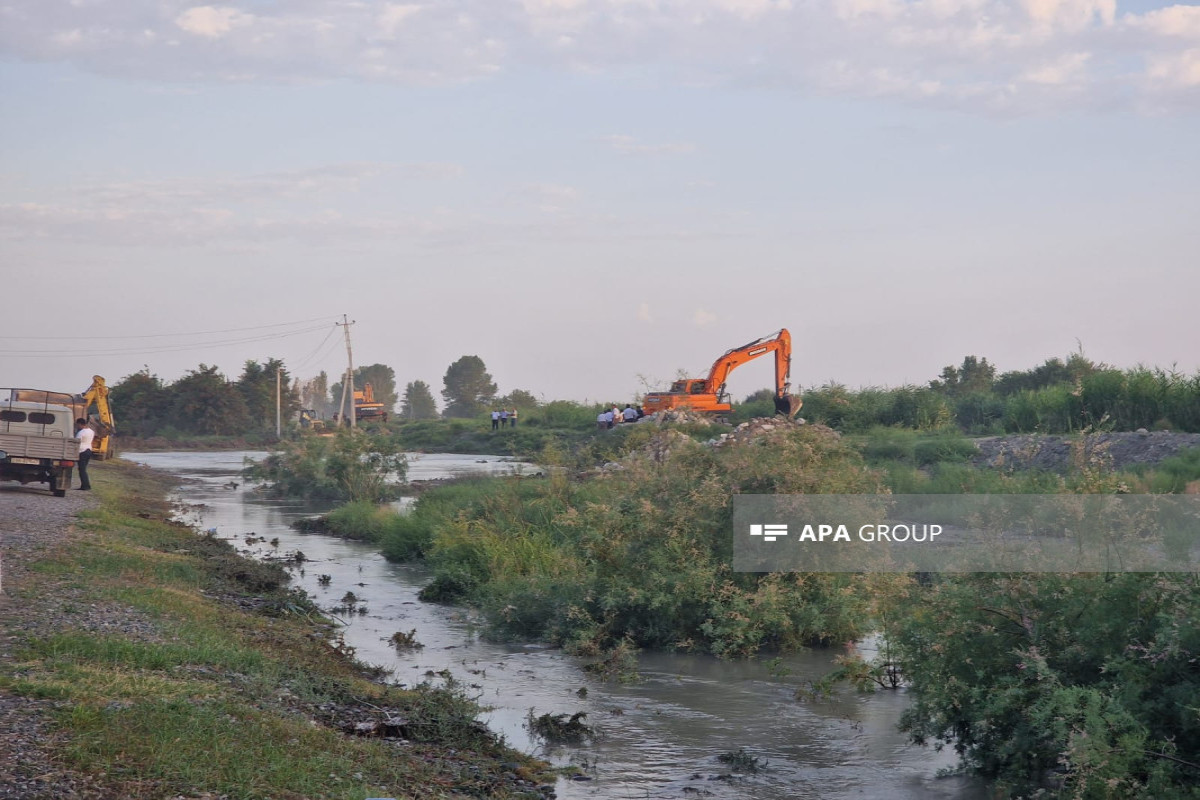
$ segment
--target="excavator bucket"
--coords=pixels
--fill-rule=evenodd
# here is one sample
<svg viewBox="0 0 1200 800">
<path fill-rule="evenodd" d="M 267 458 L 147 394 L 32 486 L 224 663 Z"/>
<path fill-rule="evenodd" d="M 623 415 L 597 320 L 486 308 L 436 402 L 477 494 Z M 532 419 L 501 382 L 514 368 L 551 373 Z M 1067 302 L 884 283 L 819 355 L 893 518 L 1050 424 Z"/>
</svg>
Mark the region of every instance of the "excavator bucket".
<svg viewBox="0 0 1200 800">
<path fill-rule="evenodd" d="M 794 417 L 800 410 L 802 406 L 802 399 L 794 395 L 787 394 L 775 397 L 775 406 L 777 414 L 782 414 L 789 418 Z"/>
</svg>

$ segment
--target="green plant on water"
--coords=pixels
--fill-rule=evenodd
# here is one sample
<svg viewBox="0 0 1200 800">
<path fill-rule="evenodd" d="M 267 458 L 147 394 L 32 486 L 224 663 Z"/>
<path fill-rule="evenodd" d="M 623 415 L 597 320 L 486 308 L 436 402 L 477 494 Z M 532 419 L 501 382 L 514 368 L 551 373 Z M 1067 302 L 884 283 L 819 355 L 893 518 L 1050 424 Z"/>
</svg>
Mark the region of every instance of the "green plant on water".
<svg viewBox="0 0 1200 800">
<path fill-rule="evenodd" d="M 274 496 L 312 501 L 358 501 L 379 502 L 394 498 L 398 492 L 398 481 L 402 481 L 406 472 L 406 460 L 402 451 L 388 438 L 374 435 L 363 430 L 344 428 L 331 437 L 309 436 L 280 441 L 278 449 L 260 462 L 249 462 L 243 471 L 246 479 L 262 482 L 268 492 Z"/>
<path fill-rule="evenodd" d="M 535 716 L 534 708 L 527 712 L 526 727 L 532 734 L 539 737 L 549 744 L 578 744 L 597 737 L 596 729 L 583 721 L 587 718 L 586 712 L 577 712 L 569 716 L 565 713 L 554 714 L 550 713 Z"/>
<path fill-rule="evenodd" d="M 718 755 L 717 760 L 729 768 L 732 772 L 750 774 L 756 773 L 765 768 L 766 762 L 760 763 L 760 758 L 750 755 L 744 748 L 740 748 L 736 751 L 729 751 Z"/>
</svg>

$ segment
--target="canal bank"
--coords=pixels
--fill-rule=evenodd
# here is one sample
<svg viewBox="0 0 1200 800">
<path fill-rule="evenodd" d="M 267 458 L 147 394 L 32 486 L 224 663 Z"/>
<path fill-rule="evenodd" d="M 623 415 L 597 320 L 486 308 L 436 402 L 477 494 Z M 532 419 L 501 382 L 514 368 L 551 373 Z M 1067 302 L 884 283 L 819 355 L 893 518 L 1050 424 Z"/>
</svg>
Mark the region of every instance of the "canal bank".
<svg viewBox="0 0 1200 800">
<path fill-rule="evenodd" d="M 0 798 L 127 799 L 174 798 L 462 798 L 466 797 L 541 798 L 552 796 L 552 779 L 536 761 L 506 747 L 476 721 L 478 707 L 439 677 L 403 689 L 380 682 L 376 672 L 355 661 L 311 605 L 289 590 L 287 574 L 276 565 L 242 558 L 225 542 L 171 521 L 171 509 L 162 499 L 173 480 L 117 460 L 94 470 L 92 494 L 72 493 L 65 501 L 35 488 L 0 486 L 0 555 L 3 559 L 3 601 L 0 606 L 0 716 L 6 736 L 0 738 Z"/>
<path fill-rule="evenodd" d="M 565 798 L 665 798 L 704 796 L 723 798 L 863 797 L 968 799 L 987 796 L 979 784 L 960 777 L 938 778 L 939 771 L 953 766 L 953 756 L 909 745 L 894 726 L 909 700 L 902 692 L 848 693 L 818 702 L 799 703 L 795 691 L 829 671 L 839 650 L 812 651 L 777 660 L 720 661 L 706 656 L 642 653 L 637 666 L 642 680 L 626 685 L 597 680 L 583 670 L 584 662 L 551 648 L 484 641 L 465 609 L 418 602 L 416 594 L 429 578 L 422 568 L 385 562 L 372 546 L 294 530 L 290 523 L 320 510 L 260 499 L 236 478 L 244 454 L 159 453 L 144 458 L 181 478 L 180 511 L 191 524 L 227 539 L 257 558 L 293 564 L 292 581 L 343 622 L 340 634 L 360 659 L 383 669 L 403 684 L 446 672 L 490 709 L 480 718 L 519 749 L 579 767 L 587 781 L 559 781 L 558 794 Z M 597 740 L 549 748 L 526 727 L 530 713 L 581 714 L 602 733 Z M 410 464 L 410 476 L 435 480 L 476 470 L 511 470 L 513 465 L 480 457 L 439 454 L 436 459 L 424 456 Z M 735 773 L 721 757 L 744 751 L 761 769 Z M 411 633 L 421 648 L 395 648 L 392 636 Z"/>
</svg>

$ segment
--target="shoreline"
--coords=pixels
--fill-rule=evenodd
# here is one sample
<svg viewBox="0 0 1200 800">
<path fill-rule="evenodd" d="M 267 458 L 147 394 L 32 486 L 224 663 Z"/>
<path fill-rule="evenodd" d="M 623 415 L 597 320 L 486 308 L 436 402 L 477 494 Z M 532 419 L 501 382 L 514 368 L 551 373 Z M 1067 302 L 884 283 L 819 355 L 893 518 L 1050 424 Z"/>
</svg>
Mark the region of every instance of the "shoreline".
<svg viewBox="0 0 1200 800">
<path fill-rule="evenodd" d="M 0 798 L 190 798 L 315 797 L 357 800 L 367 796 L 429 798 L 479 797 L 552 798 L 554 777 L 545 763 L 508 749 L 474 718 L 478 708 L 451 683 L 403 689 L 385 684 L 340 641 L 334 628 L 306 598 L 289 589 L 286 571 L 239 555 L 228 544 L 171 521 L 166 494 L 176 481 L 150 469 L 115 460 L 94 469 L 94 493 L 69 492 L 68 502 L 32 488 L 0 487 L 0 510 L 15 521 L 0 542 L 5 572 L 0 610 L 0 724 L 13 733 L 0 741 Z"/>
</svg>

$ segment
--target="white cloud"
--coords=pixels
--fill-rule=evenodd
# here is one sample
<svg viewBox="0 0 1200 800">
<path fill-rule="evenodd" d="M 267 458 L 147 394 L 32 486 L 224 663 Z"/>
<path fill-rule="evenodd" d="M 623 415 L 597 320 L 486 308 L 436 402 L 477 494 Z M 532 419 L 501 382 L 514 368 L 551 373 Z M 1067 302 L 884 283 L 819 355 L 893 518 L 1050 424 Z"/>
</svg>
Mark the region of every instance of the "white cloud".
<svg viewBox="0 0 1200 800">
<path fill-rule="evenodd" d="M 1200 48 L 1188 50 L 1179 54 L 1159 56 L 1148 59 L 1147 76 L 1160 87 L 1190 89 L 1200 86 Z"/>
<path fill-rule="evenodd" d="M 200 6 L 187 9 L 175 19 L 175 24 L 182 30 L 202 37 L 217 38 L 224 36 L 237 28 L 251 24 L 254 20 L 254 16 L 231 7 Z"/>
<path fill-rule="evenodd" d="M 790 0 L 713 0 L 714 6 L 726 12 L 745 19 L 750 20 L 774 11 L 789 11 L 792 7 Z"/>
<path fill-rule="evenodd" d="M 397 31 L 405 22 L 409 18 L 421 10 L 421 6 L 412 4 L 385 3 L 378 17 L 378 26 L 386 37 L 394 37 Z"/>
<path fill-rule="evenodd" d="M 1175 5 L 1164 8 L 1150 11 L 1140 15 L 1128 15 L 1123 19 L 1130 25 L 1166 37 L 1178 37 L 1200 41 L 1200 6 L 1192 5 Z"/>
<path fill-rule="evenodd" d="M 634 137 L 627 135 L 609 135 L 602 138 L 614 149 L 624 155 L 660 155 L 693 153 L 697 149 L 694 144 L 683 142 L 652 144 L 641 142 Z"/>
<path fill-rule="evenodd" d="M 1035 83 L 1047 85 L 1061 85 L 1078 82 L 1084 77 L 1086 66 L 1090 58 L 1090 53 L 1070 53 L 1030 70 L 1024 76 L 1025 80 Z"/>
<path fill-rule="evenodd" d="M 1188 90 L 1185 50 L 1200 40 L 1200 5 L 1176 5 L 1116 19 L 1116 0 L 731 0 L 453 0 L 371 3 L 360 0 L 294 0 L 288 3 L 220 4 L 179 7 L 166 14 L 151 0 L 76 6 L 69 0 L 42 0 L 20 13 L 0 11 L 0 56 L 33 61 L 68 60 L 81 69 L 157 81 L 297 82 L 355 80 L 435 87 L 527 70 L 611 74 L 696 86 L 753 86 L 812 94 L 894 98 L 912 104 L 970 111 L 1025 113 L 1045 109 L 1045 87 L 1070 85 L 1073 92 L 1057 101 L 1092 107 L 1139 106 L 1138 90 L 1153 98 L 1156 108 L 1194 106 L 1198 98 Z M 693 153 L 695 146 L 682 142 L 645 142 L 623 135 L 608 138 L 609 145 L 625 154 Z M 1157 79 L 1145 83 L 1145 65 L 1152 63 Z M 1076 54 L 1091 54 L 1081 68 Z"/>
<path fill-rule="evenodd" d="M 693 323 L 698 327 L 708 327 L 718 321 L 719 317 L 714 313 L 702 307 L 696 309 L 693 315 Z"/>
<path fill-rule="evenodd" d="M 1041 26 L 1051 28 L 1060 28 L 1070 31 L 1078 31 L 1086 28 L 1097 20 L 1108 26 L 1113 23 L 1116 10 L 1116 0 L 1022 0 L 1022 4 L 1031 18 Z"/>
</svg>

